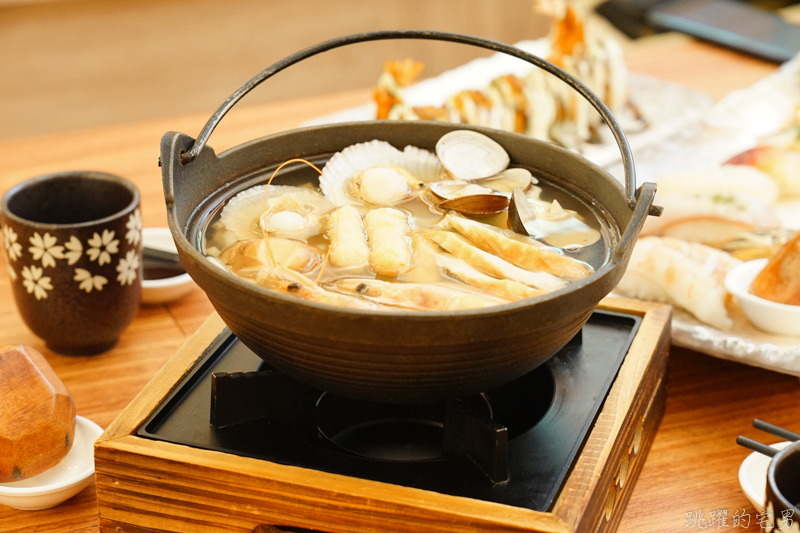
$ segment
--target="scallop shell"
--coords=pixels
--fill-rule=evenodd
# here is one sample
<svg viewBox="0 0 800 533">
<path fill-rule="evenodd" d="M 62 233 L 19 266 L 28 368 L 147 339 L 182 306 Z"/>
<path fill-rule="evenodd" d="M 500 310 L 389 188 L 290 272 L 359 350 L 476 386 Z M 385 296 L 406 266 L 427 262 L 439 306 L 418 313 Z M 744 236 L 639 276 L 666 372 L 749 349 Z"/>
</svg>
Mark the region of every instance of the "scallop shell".
<svg viewBox="0 0 800 533">
<path fill-rule="evenodd" d="M 352 145 L 335 154 L 324 167 L 320 182 L 320 188 L 327 199 L 337 206 L 350 205 L 363 205 L 363 201 L 352 194 L 350 182 L 354 175 L 372 167 L 392 165 L 404 169 L 419 181 L 427 183 L 441 179 L 444 169 L 436 156 L 430 152 L 413 146 L 406 146 L 402 152 L 385 141 L 374 140 L 369 142 Z"/>
<path fill-rule="evenodd" d="M 436 153 L 447 172 L 456 179 L 473 180 L 494 176 L 507 168 L 510 162 L 509 155 L 500 144 L 485 135 L 469 130 L 456 130 L 442 136 L 436 144 Z"/>
<path fill-rule="evenodd" d="M 254 279 L 265 274 L 264 269 L 271 270 L 277 265 L 299 272 L 306 272 L 316 267 L 322 260 L 320 254 L 314 249 L 299 241 L 281 238 L 257 238 L 238 242 L 224 251 L 219 258 L 226 267 L 239 276 L 249 279 Z"/>
<path fill-rule="evenodd" d="M 293 238 L 305 240 L 321 231 L 320 216 L 333 208 L 332 204 L 319 194 L 307 188 L 301 187 L 270 185 L 259 185 L 245 190 L 233 197 L 222 210 L 220 217 L 221 222 L 240 240 L 262 237 L 264 228 L 270 236 Z M 265 202 L 268 209 L 282 199 L 287 200 L 289 195 L 301 206 L 298 210 L 289 209 L 272 211 L 267 217 L 263 217 Z"/>
</svg>

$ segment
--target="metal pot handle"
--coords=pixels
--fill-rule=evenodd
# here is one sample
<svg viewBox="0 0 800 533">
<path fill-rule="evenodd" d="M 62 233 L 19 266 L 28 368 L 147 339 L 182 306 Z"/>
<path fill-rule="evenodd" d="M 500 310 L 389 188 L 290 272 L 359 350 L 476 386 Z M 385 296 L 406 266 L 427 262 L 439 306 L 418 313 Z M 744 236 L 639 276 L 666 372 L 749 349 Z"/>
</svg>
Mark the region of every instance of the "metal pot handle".
<svg viewBox="0 0 800 533">
<path fill-rule="evenodd" d="M 205 125 L 190 149 L 181 155 L 181 162 L 185 165 L 197 158 L 213 131 L 224 116 L 240 99 L 254 88 L 277 73 L 292 65 L 322 52 L 348 45 L 364 42 L 395 39 L 420 39 L 452 42 L 474 46 L 504 53 L 526 61 L 552 74 L 569 85 L 588 101 L 599 113 L 609 127 L 620 150 L 625 177 L 626 200 L 629 206 L 633 211 L 637 202 L 635 173 L 632 154 L 624 132 L 608 108 L 592 91 L 576 78 L 560 68 L 547 61 L 513 46 L 484 38 L 454 33 L 423 30 L 389 30 L 349 35 L 323 42 L 284 58 L 256 75 L 234 92 L 214 113 Z M 658 216 L 662 212 L 659 206 L 650 206 L 649 214 Z"/>
</svg>

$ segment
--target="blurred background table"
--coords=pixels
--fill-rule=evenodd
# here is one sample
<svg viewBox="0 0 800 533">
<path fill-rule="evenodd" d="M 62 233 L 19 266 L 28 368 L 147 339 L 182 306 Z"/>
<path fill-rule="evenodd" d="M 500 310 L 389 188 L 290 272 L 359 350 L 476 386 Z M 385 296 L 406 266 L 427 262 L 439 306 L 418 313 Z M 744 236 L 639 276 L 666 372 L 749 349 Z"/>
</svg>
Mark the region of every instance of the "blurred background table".
<svg viewBox="0 0 800 533">
<path fill-rule="evenodd" d="M 799 432 L 800 428 L 800 383 L 797 378 L 718 359 L 681 349 L 671 350 L 667 410 L 620 527 L 619 532 L 654 532 L 693 529 L 686 521 L 687 513 L 701 511 L 707 519 L 713 511 L 728 511 L 727 526 L 719 529 L 758 531 L 756 512 L 739 489 L 736 471 L 748 452 L 734 444 L 739 434 L 769 442 L 777 440 L 754 430 L 750 425 L 756 417 Z M 214 310 L 200 289 L 174 304 L 143 308 L 115 348 L 105 354 L 89 357 L 66 357 L 52 353 L 24 326 L 16 310 L 6 274 L 0 277 L 0 344 L 29 344 L 42 351 L 74 396 L 78 414 L 106 427 Z M 0 191 L 4 192 L 14 184 L 31 176 L 68 169 L 94 169 L 119 174 L 135 182 L 141 191 L 144 227 L 167 225 L 158 160 L 159 139 L 164 132 L 174 130 L 196 135 L 211 112 L 0 142 Z M 631 70 L 705 91 L 716 99 L 734 89 L 746 87 L 773 71 L 777 67 L 670 33 L 647 38 L 625 48 Z M 273 132 L 294 128 L 305 120 L 369 101 L 369 88 L 321 96 L 244 106 L 227 117 L 210 141 L 217 152 Z M 0 531 L 53 532 L 96 532 L 98 527 L 94 483 L 74 498 L 48 511 L 22 512 L 0 505 Z M 751 515 L 749 528 L 733 524 L 734 513 Z M 5 272 L 5 255 L 0 258 L 0 272 Z"/>
</svg>

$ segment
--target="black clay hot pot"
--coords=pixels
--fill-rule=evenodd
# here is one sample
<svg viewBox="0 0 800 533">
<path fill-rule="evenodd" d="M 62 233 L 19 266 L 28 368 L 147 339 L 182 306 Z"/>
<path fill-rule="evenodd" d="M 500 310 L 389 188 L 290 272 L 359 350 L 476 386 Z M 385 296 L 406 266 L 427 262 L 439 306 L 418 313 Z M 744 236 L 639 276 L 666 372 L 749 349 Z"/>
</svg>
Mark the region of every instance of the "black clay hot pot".
<svg viewBox="0 0 800 533">
<path fill-rule="evenodd" d="M 624 272 L 636 238 L 648 213 L 657 214 L 658 208 L 652 206 L 656 186 L 647 183 L 636 192 L 632 158 L 624 135 L 606 106 L 581 83 L 548 62 L 507 45 L 469 36 L 418 31 L 391 31 L 350 36 L 323 43 L 285 59 L 257 75 L 231 96 L 208 122 L 196 141 L 183 133 L 169 132 L 161 140 L 161 159 L 169 224 L 185 269 L 208 296 L 219 315 L 242 342 L 272 366 L 315 388 L 350 397 L 378 402 L 417 403 L 446 400 L 491 389 L 527 373 L 551 357 L 577 333 L 601 299 L 613 289 Z M 608 123 L 621 150 L 626 174 L 625 188 L 603 170 L 579 156 L 551 144 L 515 134 L 472 127 L 498 141 L 509 153 L 513 165 L 525 166 L 537 176 L 573 193 L 607 223 L 610 251 L 610 261 L 587 278 L 540 297 L 483 309 L 447 312 L 371 312 L 319 304 L 272 291 L 239 278 L 211 263 L 199 250 L 200 235 L 206 223 L 224 201 L 247 187 L 266 181 L 275 167 L 294 157 L 320 163 L 348 145 L 380 138 L 401 149 L 408 144 L 432 150 L 443 133 L 466 126 L 431 122 L 375 121 L 300 129 L 257 139 L 217 155 L 205 143 L 219 120 L 246 92 L 285 67 L 323 51 L 357 42 L 398 38 L 432 39 L 470 44 L 514 55 L 560 77 L 590 101 Z M 274 184 L 290 184 L 277 175 Z"/>
</svg>

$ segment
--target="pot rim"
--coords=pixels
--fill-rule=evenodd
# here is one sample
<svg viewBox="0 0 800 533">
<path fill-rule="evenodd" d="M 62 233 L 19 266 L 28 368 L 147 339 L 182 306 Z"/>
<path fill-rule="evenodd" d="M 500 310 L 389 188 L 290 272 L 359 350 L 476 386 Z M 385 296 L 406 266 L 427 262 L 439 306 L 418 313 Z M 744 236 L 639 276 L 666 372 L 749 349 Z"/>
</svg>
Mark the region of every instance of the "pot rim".
<svg viewBox="0 0 800 533">
<path fill-rule="evenodd" d="M 241 278 L 210 263 L 197 247 L 186 237 L 185 228 L 179 227 L 173 201 L 168 201 L 168 223 L 181 256 L 188 254 L 204 272 L 219 281 L 233 284 L 240 290 L 251 291 L 254 297 L 273 299 L 284 303 L 305 305 L 315 309 L 328 312 L 332 310 L 354 318 L 367 316 L 396 317 L 418 317 L 424 319 L 495 315 L 514 312 L 520 309 L 550 302 L 577 291 L 590 284 L 600 283 L 619 266 L 625 246 L 637 232 L 638 218 L 643 222 L 652 204 L 655 189 L 654 185 L 643 190 L 631 212 L 631 221 L 626 229 L 617 223 L 614 228 L 617 234 L 616 241 L 610 250 L 610 257 L 604 265 L 585 278 L 571 282 L 565 287 L 536 297 L 475 309 L 444 311 L 413 310 L 399 308 L 379 311 L 344 307 L 302 299 L 265 288 Z M 211 147 L 206 145 L 203 151 L 206 155 L 220 160 L 254 144 L 285 135 L 293 135 L 315 129 L 336 129 L 368 126 L 375 123 L 393 124 L 397 121 L 381 120 L 339 123 L 329 125 L 301 128 L 279 132 L 246 142 L 228 149 L 217 155 Z M 177 154 L 177 164 L 182 166 L 199 162 L 184 163 L 180 161 L 180 155 L 187 148 L 177 149 L 176 143 L 189 147 L 195 140 L 185 134 L 167 133 L 163 139 L 169 142 L 168 153 L 171 158 Z M 479 131 L 497 132 L 495 129 L 453 123 L 455 128 Z M 625 190 L 620 182 L 608 175 L 611 184 L 624 196 Z M 580 156 L 561 147 L 547 143 L 549 148 L 574 156 Z M 170 172 L 171 161 L 163 161 L 165 172 Z M 589 164 L 606 173 L 602 168 L 584 159 Z M 529 142 L 537 140 L 519 135 Z M 498 132 L 508 135 L 518 135 L 511 132 Z M 186 270 L 191 273 L 192 267 L 188 266 Z M 609 287 L 608 292 L 614 287 Z"/>
</svg>

